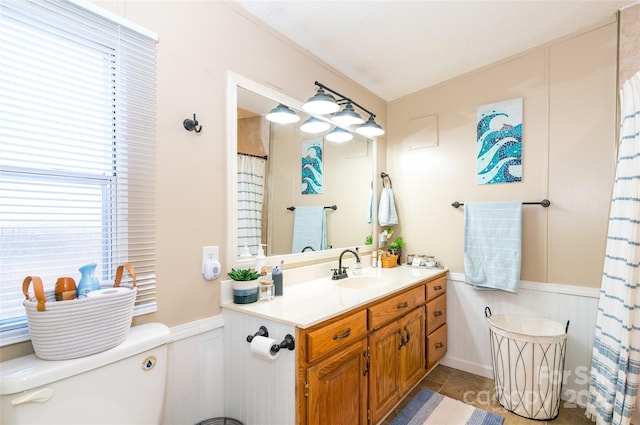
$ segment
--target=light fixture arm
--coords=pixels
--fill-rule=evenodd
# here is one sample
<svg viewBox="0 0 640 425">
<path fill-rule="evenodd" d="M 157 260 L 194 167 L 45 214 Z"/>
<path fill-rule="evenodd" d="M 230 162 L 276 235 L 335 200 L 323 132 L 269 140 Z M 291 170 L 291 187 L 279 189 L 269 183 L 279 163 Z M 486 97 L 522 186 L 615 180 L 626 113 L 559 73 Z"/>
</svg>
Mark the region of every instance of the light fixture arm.
<svg viewBox="0 0 640 425">
<path fill-rule="evenodd" d="M 315 80 L 314 84 L 319 87 L 332 93 L 337 96 L 338 96 L 342 99 L 340 99 L 336 102 L 339 103 L 346 100 L 347 102 L 353 104 L 351 105 L 355 105 L 368 114 L 373 118 L 377 117 L 376 116 L 376 115 L 359 104 L 351 99 L 337 92 L 322 84 Z"/>
</svg>

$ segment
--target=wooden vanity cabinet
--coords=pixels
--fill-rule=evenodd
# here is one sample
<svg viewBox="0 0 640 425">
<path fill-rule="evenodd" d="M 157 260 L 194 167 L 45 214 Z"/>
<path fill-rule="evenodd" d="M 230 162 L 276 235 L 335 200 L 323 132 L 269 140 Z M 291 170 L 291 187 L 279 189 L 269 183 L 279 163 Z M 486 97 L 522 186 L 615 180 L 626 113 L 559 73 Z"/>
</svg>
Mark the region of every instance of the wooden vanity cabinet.
<svg viewBox="0 0 640 425">
<path fill-rule="evenodd" d="M 367 424 L 367 364 L 367 351 L 366 338 L 359 342 L 351 345 L 331 356 L 307 368 L 307 415 L 306 419 L 308 425 L 346 425 Z"/>
<path fill-rule="evenodd" d="M 396 404 L 426 373 L 425 364 L 425 306 L 420 306 L 400 318 L 372 333 L 369 337 L 370 360 L 371 360 L 369 387 L 369 406 L 371 418 L 371 423 L 375 424 L 387 414 Z"/>
<path fill-rule="evenodd" d="M 353 310 L 340 316 L 306 329 L 296 328 L 296 367 L 297 373 L 296 396 L 296 423 L 303 425 L 356 425 L 374 425 L 381 421 L 414 386 L 424 377 L 427 372 L 446 352 L 446 276 L 415 284 L 402 292 Z"/>
<path fill-rule="evenodd" d="M 426 288 L 427 292 L 426 315 L 426 324 L 427 344 L 426 367 L 428 371 L 446 354 L 447 348 L 446 303 L 446 277 L 444 276 L 426 283 Z"/>
</svg>

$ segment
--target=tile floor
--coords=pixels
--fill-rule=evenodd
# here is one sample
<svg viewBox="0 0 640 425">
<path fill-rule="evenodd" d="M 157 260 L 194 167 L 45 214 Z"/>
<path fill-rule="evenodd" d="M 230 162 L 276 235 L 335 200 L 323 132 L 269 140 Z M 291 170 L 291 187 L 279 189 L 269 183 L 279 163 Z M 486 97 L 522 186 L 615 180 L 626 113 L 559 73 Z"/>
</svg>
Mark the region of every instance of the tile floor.
<svg viewBox="0 0 640 425">
<path fill-rule="evenodd" d="M 527 419 L 507 411 L 494 398 L 494 381 L 490 379 L 448 367 L 439 365 L 427 375 L 381 424 L 389 425 L 392 420 L 413 397 L 420 389 L 427 388 L 457 400 L 465 401 L 479 408 L 499 414 L 505 418 L 504 425 L 540 425 L 544 424 L 557 425 L 575 424 L 580 425 L 594 425 L 591 421 L 584 416 L 584 409 L 578 406 L 571 407 L 562 402 L 558 417 L 551 421 L 544 421 Z M 476 397 L 469 396 L 469 394 L 480 394 Z"/>
</svg>

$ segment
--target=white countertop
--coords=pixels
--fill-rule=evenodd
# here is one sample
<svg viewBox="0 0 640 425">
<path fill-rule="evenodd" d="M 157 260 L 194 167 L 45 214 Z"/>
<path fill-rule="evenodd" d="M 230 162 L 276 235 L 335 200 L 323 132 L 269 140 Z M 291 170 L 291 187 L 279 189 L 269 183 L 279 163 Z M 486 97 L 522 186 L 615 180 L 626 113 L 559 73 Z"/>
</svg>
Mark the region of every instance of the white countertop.
<svg viewBox="0 0 640 425">
<path fill-rule="evenodd" d="M 446 273 L 449 269 L 443 268 L 434 269 L 416 268 L 405 265 L 392 268 L 364 268 L 359 276 L 369 276 L 373 279 L 382 278 L 381 282 L 365 289 L 353 289 L 340 287 L 338 283 L 347 281 L 354 276 L 350 271 L 349 278 L 341 280 L 332 280 L 329 272 L 323 277 L 291 284 L 287 282 L 288 271 L 284 270 L 284 282 L 283 295 L 268 301 L 260 301 L 248 304 L 233 304 L 232 281 L 221 281 L 221 308 L 229 309 L 302 328 L 306 328 L 401 290 L 423 280 L 429 279 Z"/>
</svg>

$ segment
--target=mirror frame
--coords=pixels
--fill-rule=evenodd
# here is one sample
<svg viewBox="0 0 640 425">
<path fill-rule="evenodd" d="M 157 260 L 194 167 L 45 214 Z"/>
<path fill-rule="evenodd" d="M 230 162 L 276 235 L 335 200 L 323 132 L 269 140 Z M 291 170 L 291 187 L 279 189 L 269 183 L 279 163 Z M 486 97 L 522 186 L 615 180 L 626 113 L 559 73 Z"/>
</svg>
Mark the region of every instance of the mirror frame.
<svg viewBox="0 0 640 425">
<path fill-rule="evenodd" d="M 237 240 L 237 183 L 236 179 L 237 171 L 237 88 L 241 87 L 264 97 L 270 98 L 276 103 L 282 103 L 303 112 L 302 102 L 292 98 L 274 89 L 269 88 L 240 75 L 232 71 L 228 71 L 227 80 L 227 206 L 227 272 L 234 268 L 247 268 L 255 265 L 255 258 L 244 260 L 238 259 Z M 353 246 L 309 252 L 268 256 L 265 265 L 270 266 L 284 262 L 286 268 L 326 261 L 337 258 L 344 249 L 358 247 L 360 253 L 364 254 L 374 251 L 377 244 L 377 196 L 378 182 L 376 177 L 377 157 L 377 140 L 372 138 L 372 152 L 373 160 L 372 169 L 373 195 L 372 227 L 373 245 L 357 244 Z M 315 116 L 316 118 L 336 124 L 322 116 Z"/>
</svg>

